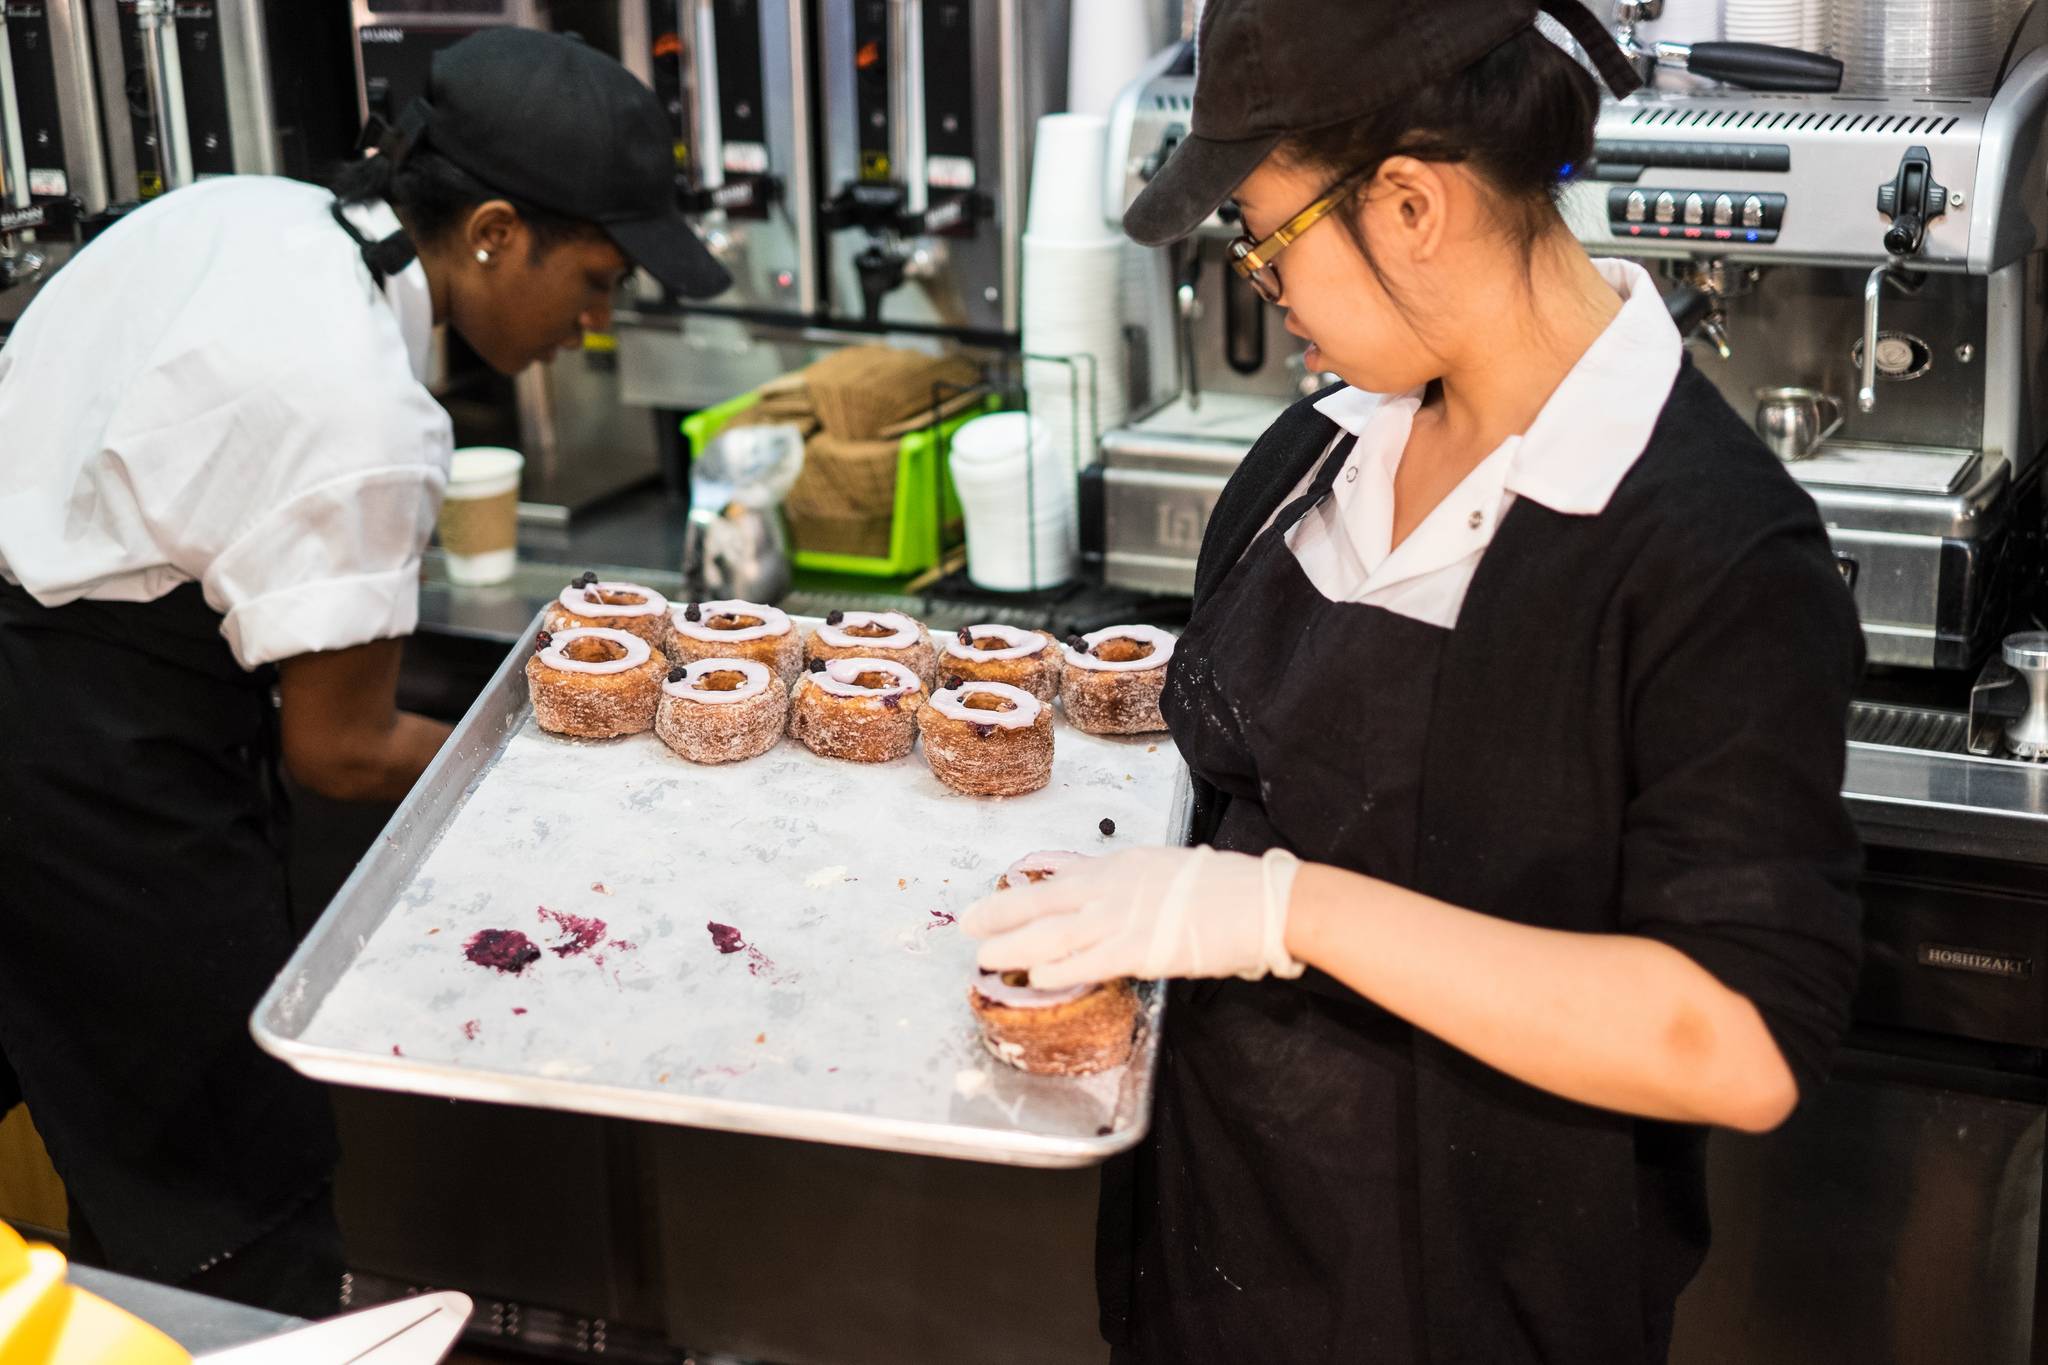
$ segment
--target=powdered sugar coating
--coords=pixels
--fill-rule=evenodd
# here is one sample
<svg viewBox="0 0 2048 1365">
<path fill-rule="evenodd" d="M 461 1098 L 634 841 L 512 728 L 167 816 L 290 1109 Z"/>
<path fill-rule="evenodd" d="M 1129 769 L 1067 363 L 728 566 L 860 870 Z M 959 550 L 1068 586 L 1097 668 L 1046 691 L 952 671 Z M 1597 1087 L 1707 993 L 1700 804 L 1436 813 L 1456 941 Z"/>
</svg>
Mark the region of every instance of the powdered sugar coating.
<svg viewBox="0 0 2048 1365">
<path fill-rule="evenodd" d="M 968 681 L 953 689 L 943 689 L 930 695 L 929 705 L 939 714 L 951 719 L 978 725 L 991 725 L 1008 730 L 1028 728 L 1036 721 L 1044 704 L 1023 689 L 1001 683 Z M 1008 709 L 977 709 L 965 705 L 967 698 L 977 695 L 991 695 L 1012 703 Z"/>
<path fill-rule="evenodd" d="M 664 695 L 683 701 L 712 705 L 730 705 L 746 701 L 766 692 L 774 675 L 768 667 L 755 661 L 738 659 L 708 659 L 694 662 L 684 667 L 684 675 L 680 680 L 663 682 Z M 741 687 L 725 691 L 703 688 L 698 685 L 705 676 L 723 672 L 737 672 L 747 679 Z"/>
<path fill-rule="evenodd" d="M 604 675 L 624 673 L 647 663 L 651 656 L 651 646 L 643 639 L 626 631 L 597 627 L 568 629 L 551 635 L 549 645 L 535 656 L 544 666 L 565 672 Z M 563 652 L 567 646 L 584 639 L 598 639 L 620 646 L 627 652 L 618 659 L 586 662 L 569 657 Z"/>
</svg>

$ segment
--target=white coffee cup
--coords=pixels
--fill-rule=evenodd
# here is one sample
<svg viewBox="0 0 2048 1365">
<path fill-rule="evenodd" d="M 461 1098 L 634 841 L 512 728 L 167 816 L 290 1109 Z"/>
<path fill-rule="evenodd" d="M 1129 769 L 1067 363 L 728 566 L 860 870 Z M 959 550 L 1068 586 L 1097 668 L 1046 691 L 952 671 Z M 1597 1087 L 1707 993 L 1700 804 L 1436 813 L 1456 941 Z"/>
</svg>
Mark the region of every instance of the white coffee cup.
<svg viewBox="0 0 2048 1365">
<path fill-rule="evenodd" d="M 495 447 L 474 447 L 455 450 L 437 528 L 450 582 L 461 586 L 486 586 L 507 582 L 516 571 L 519 487 L 524 461 L 519 451 Z"/>
</svg>

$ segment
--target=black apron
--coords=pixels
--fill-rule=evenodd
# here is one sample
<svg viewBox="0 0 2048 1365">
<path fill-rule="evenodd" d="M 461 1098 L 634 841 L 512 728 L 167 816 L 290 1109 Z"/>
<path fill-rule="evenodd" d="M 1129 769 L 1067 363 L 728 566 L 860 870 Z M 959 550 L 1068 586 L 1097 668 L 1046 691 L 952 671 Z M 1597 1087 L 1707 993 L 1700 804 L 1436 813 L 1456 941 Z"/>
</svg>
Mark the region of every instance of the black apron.
<svg viewBox="0 0 2048 1365">
<path fill-rule="evenodd" d="M 195 583 L 146 604 L 82 601 L 47 609 L 16 586 L 0 584 L 0 805 L 8 874 L 0 886 L 0 1045 L 66 1186 L 113 1269 L 174 1283 L 190 1278 L 280 1223 L 329 1179 L 338 1151 L 324 1091 L 258 1051 L 248 1031 L 249 1014 L 292 950 L 284 861 L 287 809 L 276 777 L 277 725 L 271 670 L 243 671 Z"/>
<path fill-rule="evenodd" d="M 1398 1365 L 1424 1360 L 1410 1026 L 1313 968 L 1298 980 L 1178 982 L 1172 986 L 1151 1133 L 1136 1152 L 1106 1169 L 1099 1273 L 1105 1332 L 1125 1361 L 1367 1362 Z M 1283 535 L 1328 496 L 1354 441 L 1341 440 L 1326 457 L 1306 493 L 1283 509 L 1194 616 L 1176 647 L 1161 709 L 1190 768 L 1231 797 L 1213 843 L 1253 855 L 1278 845 L 1303 858 L 1402 883 L 1414 878 L 1424 737 L 1446 631 L 1376 607 L 1327 601 L 1304 576 Z"/>
<path fill-rule="evenodd" d="M 325 1190 L 339 1153 L 325 1091 L 259 1051 L 249 1033 L 250 1012 L 293 950 L 285 867 L 288 807 L 278 776 L 279 738 L 274 669 L 243 670 L 221 635 L 222 618 L 190 582 L 149 603 L 79 601 L 52 609 L 0 580 L 0 854 L 0 1111 L 25 1098 L 73 1203 L 111 1269 L 174 1283 L 191 1279 L 285 1223 Z M 403 235 L 368 244 L 344 221 L 375 281 L 412 259 Z"/>
</svg>

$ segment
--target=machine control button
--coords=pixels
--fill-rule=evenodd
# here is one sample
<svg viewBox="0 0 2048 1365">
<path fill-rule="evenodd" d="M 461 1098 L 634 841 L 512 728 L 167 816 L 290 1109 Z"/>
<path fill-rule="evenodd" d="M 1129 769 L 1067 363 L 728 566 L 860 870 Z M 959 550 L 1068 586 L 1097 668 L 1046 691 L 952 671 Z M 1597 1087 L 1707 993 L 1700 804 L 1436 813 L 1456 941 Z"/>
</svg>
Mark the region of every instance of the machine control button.
<svg viewBox="0 0 2048 1365">
<path fill-rule="evenodd" d="M 1648 209 L 1648 198 L 1641 190 L 1635 190 L 1627 195 L 1625 207 L 1625 221 L 1632 223 L 1640 223 L 1646 220 Z"/>
<path fill-rule="evenodd" d="M 1696 192 L 1688 195 L 1685 201 L 1684 220 L 1688 225 L 1698 225 L 1705 221 L 1705 201 L 1703 196 Z"/>
<path fill-rule="evenodd" d="M 1746 227 L 1754 228 L 1763 226 L 1765 207 L 1763 200 L 1759 196 L 1751 195 L 1744 200 L 1742 211 L 1742 224 Z"/>
<path fill-rule="evenodd" d="M 1725 193 L 1717 196 L 1714 202 L 1713 223 L 1717 226 L 1725 227 L 1733 224 L 1735 208 L 1732 196 Z"/>
<path fill-rule="evenodd" d="M 1666 191 L 1657 196 L 1655 204 L 1655 218 L 1659 224 L 1668 224 L 1674 222 L 1677 215 L 1677 198 L 1673 193 Z"/>
</svg>

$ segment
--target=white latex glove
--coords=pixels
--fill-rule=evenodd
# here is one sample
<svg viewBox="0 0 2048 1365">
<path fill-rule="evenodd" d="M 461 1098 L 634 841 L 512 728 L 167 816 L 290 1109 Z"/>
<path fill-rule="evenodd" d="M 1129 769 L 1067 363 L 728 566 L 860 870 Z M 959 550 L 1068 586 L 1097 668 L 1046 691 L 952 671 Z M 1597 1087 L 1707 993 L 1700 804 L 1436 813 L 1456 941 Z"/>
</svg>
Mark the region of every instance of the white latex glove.
<svg viewBox="0 0 2048 1365">
<path fill-rule="evenodd" d="M 1151 978 L 1299 976 L 1304 968 L 1284 948 L 1287 910 L 1298 859 L 1280 848 L 1257 857 L 1202 848 L 1144 848 L 1088 860 L 1036 884 L 999 892 L 969 907 L 961 926 L 971 936 L 988 940 L 978 952 L 979 966 L 992 971 L 1029 970 L 1031 985 L 1049 990 L 1124 977 Z"/>
</svg>

